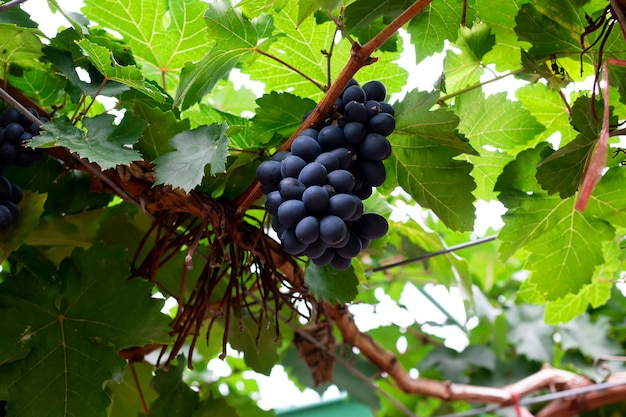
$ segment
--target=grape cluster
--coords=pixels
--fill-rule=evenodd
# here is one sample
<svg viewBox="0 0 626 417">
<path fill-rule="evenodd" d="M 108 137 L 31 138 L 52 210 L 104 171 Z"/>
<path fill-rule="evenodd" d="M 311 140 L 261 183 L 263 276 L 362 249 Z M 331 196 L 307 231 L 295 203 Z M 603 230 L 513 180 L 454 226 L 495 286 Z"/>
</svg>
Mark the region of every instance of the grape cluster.
<svg viewBox="0 0 626 417">
<path fill-rule="evenodd" d="M 361 86 L 352 79 L 335 104 L 336 113 L 319 128 L 306 128 L 292 143 L 290 151 L 276 153 L 271 159 L 260 164 L 257 170 L 257 177 L 265 194 L 265 210 L 272 215 L 272 226 L 280 238 L 286 253 L 307 256 L 318 266 L 330 265 L 340 270 L 348 269 L 352 258 L 369 246 L 371 240 L 384 236 L 388 230 L 388 220 L 376 213 L 364 213 L 363 201 L 372 195 L 373 187 L 382 185 L 386 177 L 383 160 L 389 157 L 392 149 L 387 137 L 395 128 L 394 110 L 385 100 L 387 92 L 384 84 L 378 81 L 370 81 Z"/>
<path fill-rule="evenodd" d="M 8 107 L 0 117 L 0 230 L 7 228 L 17 220 L 19 213 L 17 205 L 22 200 L 22 190 L 18 185 L 13 183 L 2 174 L 5 167 L 12 164 L 22 167 L 27 167 L 33 164 L 41 155 L 40 151 L 24 147 L 24 143 L 30 140 L 34 136 L 39 134 L 39 126 L 28 119 L 13 107 Z M 36 110 L 29 109 L 30 113 L 41 121 L 46 122 L 45 118 L 39 116 Z"/>
</svg>

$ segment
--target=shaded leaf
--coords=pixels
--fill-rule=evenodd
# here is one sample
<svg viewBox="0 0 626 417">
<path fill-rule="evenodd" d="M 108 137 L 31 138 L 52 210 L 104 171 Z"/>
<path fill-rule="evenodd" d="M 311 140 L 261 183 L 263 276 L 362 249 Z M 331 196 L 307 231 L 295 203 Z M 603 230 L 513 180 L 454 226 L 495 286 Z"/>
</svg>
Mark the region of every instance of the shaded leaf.
<svg viewBox="0 0 626 417">
<path fill-rule="evenodd" d="M 553 339 L 554 328 L 543 323 L 543 308 L 541 307 L 526 305 L 520 305 L 510 308 L 506 313 L 506 318 L 508 325 L 508 335 L 509 343 L 514 345 L 517 353 L 525 356 L 531 360 L 550 363 L 553 357 Z"/>
<path fill-rule="evenodd" d="M 344 14 L 346 29 L 351 32 L 357 30 L 365 28 L 380 17 L 384 17 L 391 21 L 411 5 L 413 1 L 409 0 L 358 0 L 349 4 L 346 8 Z"/>
<path fill-rule="evenodd" d="M 149 107 L 146 103 L 140 102 L 135 102 L 133 109 L 135 114 L 143 119 L 147 124 L 147 126 L 134 148 L 140 152 L 144 158 L 149 158 L 153 159 L 172 151 L 172 149 L 168 140 L 177 134 L 190 129 L 190 123 L 188 119 L 179 120 L 171 110 L 165 112 L 155 107 Z"/>
<path fill-rule="evenodd" d="M 19 216 L 16 222 L 11 225 L 8 229 L 4 230 L 0 234 L 0 258 L 5 259 L 13 251 L 20 247 L 28 237 L 32 231 L 38 228 L 41 216 L 44 210 L 43 208 L 47 198 L 47 194 L 39 194 L 26 190 L 18 206 L 19 212 Z"/>
<path fill-rule="evenodd" d="M 579 349 L 583 354 L 589 358 L 596 358 L 600 356 L 614 356 L 621 355 L 623 351 L 619 343 L 607 336 L 610 332 L 611 325 L 608 317 L 601 316 L 592 321 L 588 314 L 584 314 L 565 324 L 559 327 L 558 331 L 561 336 L 561 342 L 562 348 L 566 350 L 573 349 Z"/>
<path fill-rule="evenodd" d="M 157 399 L 150 405 L 148 417 L 167 417 L 171 416 L 190 417 L 198 407 L 199 403 L 199 396 L 197 392 L 193 390 L 182 380 L 183 372 L 186 366 L 186 362 L 184 357 L 181 355 L 177 358 L 178 364 L 170 365 L 168 370 L 157 370 L 151 382 L 151 386 L 159 395 Z"/>
<path fill-rule="evenodd" d="M 331 303 L 344 303 L 352 301 L 358 293 L 357 286 L 359 282 L 354 270 L 353 266 L 344 271 L 340 271 L 331 266 L 320 267 L 310 262 L 305 271 L 305 283 L 311 293 L 317 300 L 324 301 Z"/>
<path fill-rule="evenodd" d="M 470 381 L 469 377 L 466 375 L 472 367 L 494 370 L 496 358 L 494 352 L 486 346 L 473 345 L 460 352 L 446 348 L 439 348 L 429 352 L 419 365 L 421 371 L 433 368 L 438 369 L 441 374 L 445 379 L 458 383 L 466 383 Z"/>
<path fill-rule="evenodd" d="M 315 102 L 307 98 L 301 98 L 292 94 L 271 92 L 256 100 L 259 107 L 256 111 L 256 115 L 252 120 L 252 131 L 257 143 L 262 144 L 270 142 L 277 135 L 283 138 L 287 138 L 299 127 L 306 112 L 315 108 Z"/>
<path fill-rule="evenodd" d="M 262 315 L 258 318 L 249 316 L 241 318 L 233 317 L 230 321 L 230 326 L 228 334 L 228 339 L 233 348 L 238 350 L 244 354 L 245 363 L 254 370 L 265 375 L 269 375 L 273 366 L 279 361 L 278 350 L 281 344 L 280 339 L 277 339 L 277 330 L 273 322 L 266 322 L 266 317 Z"/>
</svg>

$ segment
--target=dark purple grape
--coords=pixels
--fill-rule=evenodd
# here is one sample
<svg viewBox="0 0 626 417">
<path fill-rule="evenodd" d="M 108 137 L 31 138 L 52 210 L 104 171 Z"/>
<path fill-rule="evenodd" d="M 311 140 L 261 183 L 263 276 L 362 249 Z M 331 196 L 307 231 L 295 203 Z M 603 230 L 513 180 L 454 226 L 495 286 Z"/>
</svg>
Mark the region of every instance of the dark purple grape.
<svg viewBox="0 0 626 417">
<path fill-rule="evenodd" d="M 291 149 L 292 154 L 301 157 L 304 161 L 309 162 L 313 161 L 321 152 L 321 147 L 317 140 L 311 137 L 307 136 L 299 136 L 292 142 Z"/>
<path fill-rule="evenodd" d="M 5 126 L 4 135 L 4 141 L 9 142 L 15 144 L 19 144 L 19 139 L 25 131 L 23 126 L 18 123 L 11 123 Z"/>
<path fill-rule="evenodd" d="M 22 200 L 23 194 L 22 190 L 20 186 L 16 184 L 11 184 L 11 194 L 8 200 L 16 204 L 17 204 Z"/>
<path fill-rule="evenodd" d="M 365 92 L 367 100 L 384 101 L 386 97 L 387 93 L 386 87 L 382 82 L 375 80 L 363 84 L 362 88 Z"/>
<path fill-rule="evenodd" d="M 272 217 L 271 225 L 273 229 L 279 237 L 280 237 L 286 228 L 283 224 L 279 221 L 277 216 L 273 216 L 275 217 Z"/>
<path fill-rule="evenodd" d="M 382 114 L 383 113 L 389 114 L 393 116 L 395 114 L 395 110 L 394 109 L 389 103 L 385 102 L 380 102 L 381 110 Z"/>
<path fill-rule="evenodd" d="M 322 128 L 319 132 L 317 139 L 323 151 L 328 151 L 345 146 L 346 142 L 345 137 L 343 131 L 340 127 L 336 126 L 327 126 Z"/>
<path fill-rule="evenodd" d="M 261 184 L 271 185 L 276 184 L 282 179 L 281 172 L 281 163 L 277 161 L 268 160 L 263 162 L 257 167 L 256 174 L 257 178 Z"/>
<path fill-rule="evenodd" d="M 305 113 L 302 118 L 302 122 L 303 122 L 312 114 L 313 110 L 312 108 L 311 110 L 310 110 L 306 112 Z"/>
<path fill-rule="evenodd" d="M 21 167 L 26 167 L 31 166 L 35 162 L 41 158 L 42 154 L 41 150 L 26 148 L 18 148 L 17 155 L 13 161 L 14 164 Z"/>
<path fill-rule="evenodd" d="M 379 113 L 382 111 L 381 106 L 379 102 L 374 100 L 368 100 L 365 104 L 366 109 L 368 113 L 368 118 L 370 118 Z"/>
<path fill-rule="evenodd" d="M 13 223 L 17 222 L 19 215 L 19 210 L 16 204 L 8 200 L 3 202 L 2 201 L 2 205 L 6 206 L 9 210 L 10 211 Z"/>
<path fill-rule="evenodd" d="M 360 253 L 362 249 L 362 245 L 360 237 L 353 231 L 348 231 L 349 239 L 348 243 L 344 246 L 336 249 L 337 255 L 346 258 L 350 259 L 356 257 Z"/>
<path fill-rule="evenodd" d="M 281 224 L 288 228 L 294 228 L 298 223 L 301 220 L 308 215 L 307 211 L 302 201 L 298 200 L 289 200 L 284 202 L 279 206 L 277 214 L 278 219 Z"/>
<path fill-rule="evenodd" d="M 358 147 L 359 155 L 366 159 L 374 161 L 381 161 L 388 158 L 391 153 L 391 147 L 390 143 L 385 136 L 377 133 L 369 133 L 359 145 Z"/>
<path fill-rule="evenodd" d="M 301 170 L 306 166 L 306 162 L 301 158 L 297 156 L 293 155 L 288 155 L 281 163 L 282 165 L 281 170 L 281 174 L 283 178 L 290 177 L 297 178 Z"/>
<path fill-rule="evenodd" d="M 357 209 L 357 203 L 355 198 L 351 194 L 341 193 L 335 195 L 329 199 L 327 214 L 334 215 L 341 218 L 343 220 L 347 220 L 351 218 L 355 213 Z"/>
<path fill-rule="evenodd" d="M 363 102 L 351 101 L 346 104 L 344 111 L 344 119 L 348 122 L 353 122 L 366 123 L 368 120 L 368 112 Z"/>
<path fill-rule="evenodd" d="M 361 142 L 365 137 L 367 133 L 367 130 L 364 124 L 359 122 L 348 122 L 344 128 L 345 139 L 348 144 L 355 145 Z"/>
<path fill-rule="evenodd" d="M 335 188 L 330 185 L 330 184 L 326 184 L 322 186 L 327 193 L 329 197 L 329 198 L 336 194 Z"/>
<path fill-rule="evenodd" d="M 314 185 L 322 185 L 326 183 L 327 179 L 327 171 L 324 165 L 318 162 L 311 162 L 304 167 L 298 176 L 298 180 L 308 187 Z"/>
<path fill-rule="evenodd" d="M 334 257 L 330 263 L 335 269 L 340 270 L 347 270 L 351 265 L 352 258 L 345 258 L 337 253 L 336 253 Z"/>
<path fill-rule="evenodd" d="M 328 184 L 332 186 L 337 194 L 344 193 L 351 193 L 354 187 L 355 183 L 355 179 L 353 174 L 347 170 L 343 170 L 339 169 L 331 172 L 327 176 L 327 180 Z"/>
<path fill-rule="evenodd" d="M 0 200 L 10 200 L 10 199 L 12 192 L 12 185 L 10 181 L 5 177 L 4 176 L 0 176 Z"/>
<path fill-rule="evenodd" d="M 18 143 L 19 145 L 23 145 L 27 142 L 31 140 L 33 136 L 30 132 L 26 131 L 19 137 Z"/>
<path fill-rule="evenodd" d="M 365 213 L 355 222 L 353 230 L 357 234 L 362 238 L 373 240 L 373 239 L 377 239 L 385 235 L 388 231 L 389 226 L 387 220 L 377 213 Z"/>
<path fill-rule="evenodd" d="M 2 125 L 6 126 L 12 123 L 19 123 L 19 122 L 21 118 L 21 113 L 16 109 L 12 107 L 8 107 L 4 112 L 0 121 Z"/>
<path fill-rule="evenodd" d="M 270 159 L 273 161 L 282 162 L 287 156 L 291 155 L 291 152 L 287 151 L 282 151 L 275 153 Z"/>
<path fill-rule="evenodd" d="M 364 184 L 375 187 L 383 184 L 386 178 L 386 170 L 382 161 L 372 161 L 361 159 L 358 163 L 355 171 L 357 176 L 359 176 L 363 180 Z"/>
<path fill-rule="evenodd" d="M 345 104 L 342 98 L 340 97 L 335 100 L 334 107 L 336 111 L 341 113 L 344 111 L 345 105 Z"/>
<path fill-rule="evenodd" d="M 339 161 L 336 155 L 330 152 L 322 152 L 314 161 L 320 163 L 326 168 L 327 172 L 330 172 L 339 169 Z"/>
<path fill-rule="evenodd" d="M 320 237 L 323 242 L 330 246 L 335 245 L 341 242 L 346 237 L 347 233 L 347 227 L 344 221 L 340 218 L 332 215 L 328 215 L 323 217 L 320 221 Z"/>
<path fill-rule="evenodd" d="M 319 221 L 316 217 L 312 216 L 307 216 L 302 219 L 298 223 L 295 228 L 295 234 L 298 239 L 303 243 L 310 244 L 318 240 L 320 232 L 320 225 Z"/>
<path fill-rule="evenodd" d="M 306 186 L 302 182 L 295 178 L 289 177 L 282 179 L 279 184 L 278 189 L 279 193 L 283 200 L 301 200 L 303 193 L 306 189 Z"/>
<path fill-rule="evenodd" d="M 322 240 L 319 239 L 314 242 L 308 245 L 307 249 L 302 254 L 312 259 L 315 258 L 319 258 L 325 251 L 328 247 Z"/>
<path fill-rule="evenodd" d="M 366 95 L 363 89 L 357 85 L 348 86 L 344 91 L 342 95 L 342 99 L 344 103 L 348 103 L 352 101 L 356 101 L 361 103 L 365 103 L 366 99 Z"/>
<path fill-rule="evenodd" d="M 352 192 L 355 196 L 362 200 L 365 200 L 371 196 L 373 192 L 373 190 L 372 186 L 362 183 L 360 187 L 355 187 Z"/>
<path fill-rule="evenodd" d="M 332 261 L 335 256 L 335 249 L 333 248 L 327 248 L 320 256 L 315 258 L 311 258 L 314 264 L 318 266 L 324 266 L 328 265 Z"/>
<path fill-rule="evenodd" d="M 387 113 L 381 113 L 374 116 L 368 120 L 367 125 L 368 131 L 374 133 L 378 133 L 384 136 L 387 136 L 392 133 L 395 128 L 395 120 L 393 116 Z"/>
<path fill-rule="evenodd" d="M 370 246 L 371 241 L 372 240 L 361 237 L 360 236 L 362 251 L 366 249 Z"/>
<path fill-rule="evenodd" d="M 337 157 L 339 162 L 339 169 L 347 170 L 351 165 L 353 161 L 353 155 L 348 149 L 344 147 L 339 148 L 328 151 Z"/>
<path fill-rule="evenodd" d="M 310 137 L 314 139 L 317 139 L 318 135 L 318 130 L 311 128 L 305 128 L 300 134 L 300 136 L 306 136 Z"/>
<path fill-rule="evenodd" d="M 356 209 L 354 213 L 350 218 L 346 219 L 348 221 L 355 221 L 357 220 L 363 215 L 364 209 L 363 201 L 357 196 L 356 195 L 352 195 L 352 196 L 356 203 Z"/>
<path fill-rule="evenodd" d="M 281 196 L 279 191 L 272 191 L 266 195 L 265 201 L 264 203 L 266 211 L 272 215 L 272 216 L 276 216 L 278 211 L 278 207 L 284 202 L 283 198 Z"/>
<path fill-rule="evenodd" d="M 300 241 L 296 236 L 293 228 L 286 228 L 280 236 L 285 252 L 289 254 L 299 256 L 307 249 L 308 245 Z"/>
<path fill-rule="evenodd" d="M 22 126 L 28 127 L 32 122 L 32 121 L 28 119 L 25 115 L 21 114 L 20 115 L 20 124 L 22 124 Z M 28 112 L 35 118 L 38 119 L 39 115 L 35 108 L 27 108 Z"/>
<path fill-rule="evenodd" d="M 307 187 L 302 196 L 302 200 L 304 204 L 306 209 L 310 212 L 314 214 L 321 214 L 325 212 L 328 206 L 329 200 L 329 196 L 327 190 L 323 187 L 316 185 L 312 185 L 314 186 Z"/>
<path fill-rule="evenodd" d="M 13 219 L 10 211 L 6 206 L 2 205 L 0 205 L 0 230 L 5 229 L 10 226 L 13 222 Z"/>
</svg>

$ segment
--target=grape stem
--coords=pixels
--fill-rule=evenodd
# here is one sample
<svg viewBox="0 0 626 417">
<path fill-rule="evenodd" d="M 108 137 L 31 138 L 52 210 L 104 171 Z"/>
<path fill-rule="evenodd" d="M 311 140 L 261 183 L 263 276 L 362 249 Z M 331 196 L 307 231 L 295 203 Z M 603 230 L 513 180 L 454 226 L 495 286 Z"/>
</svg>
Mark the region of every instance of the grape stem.
<svg viewBox="0 0 626 417">
<path fill-rule="evenodd" d="M 417 0 L 368 42 L 360 47 L 354 44 L 348 61 L 335 81 L 330 87 L 325 95 L 308 117 L 279 149 L 279 151 L 289 150 L 294 139 L 305 129 L 316 125 L 329 115 L 335 102 L 347 84 L 362 67 L 369 65 L 378 60 L 370 55 L 380 47 L 405 24 L 430 4 L 433 0 Z M 255 180 L 234 202 L 237 207 L 237 214 L 241 215 L 262 195 L 259 181 Z"/>
<path fill-rule="evenodd" d="M 2 12 L 26 2 L 28 0 L 12 0 L 0 5 L 0 12 Z"/>
</svg>

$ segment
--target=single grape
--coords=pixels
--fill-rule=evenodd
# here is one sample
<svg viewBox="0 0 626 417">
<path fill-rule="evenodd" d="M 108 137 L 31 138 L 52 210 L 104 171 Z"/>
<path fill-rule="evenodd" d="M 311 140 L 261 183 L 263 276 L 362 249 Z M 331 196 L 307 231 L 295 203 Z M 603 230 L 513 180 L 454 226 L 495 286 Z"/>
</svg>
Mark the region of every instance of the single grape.
<svg viewBox="0 0 626 417">
<path fill-rule="evenodd" d="M 369 185 L 362 183 L 360 187 L 355 187 L 352 192 L 355 196 L 362 200 L 365 200 L 371 196 L 373 192 L 373 187 Z"/>
<path fill-rule="evenodd" d="M 327 171 L 324 165 L 318 162 L 311 162 L 304 167 L 301 171 L 297 179 L 307 186 L 318 185 L 322 185 L 326 183 L 327 179 Z"/>
<path fill-rule="evenodd" d="M 393 116 L 395 114 L 395 110 L 394 109 L 389 103 L 385 102 L 380 102 L 381 110 L 382 114 L 383 113 L 389 114 Z"/>
<path fill-rule="evenodd" d="M 8 200 L 13 202 L 13 203 L 17 204 L 21 201 L 23 196 L 23 192 L 20 186 L 16 184 L 12 183 L 11 186 L 11 194 Z"/>
<path fill-rule="evenodd" d="M 292 142 L 291 149 L 292 154 L 300 157 L 306 162 L 311 162 L 321 153 L 321 149 L 320 145 L 317 140 L 308 136 L 299 136 Z"/>
<path fill-rule="evenodd" d="M 382 111 L 381 106 L 379 102 L 374 100 L 368 100 L 365 104 L 366 109 L 368 113 L 368 118 L 370 118 L 379 113 Z"/>
<path fill-rule="evenodd" d="M 330 185 L 330 184 L 326 184 L 322 186 L 327 193 L 329 197 L 329 198 L 336 194 L 335 188 Z"/>
<path fill-rule="evenodd" d="M 355 195 L 351 195 L 353 199 L 354 199 L 356 204 L 356 208 L 354 213 L 351 217 L 346 219 L 346 221 L 355 221 L 357 220 L 363 215 L 364 211 L 364 207 L 363 202 L 359 197 Z"/>
<path fill-rule="evenodd" d="M 327 181 L 329 185 L 331 185 L 337 194 L 344 193 L 351 193 L 353 189 L 355 184 L 355 180 L 354 175 L 350 172 L 346 170 L 339 169 L 331 172 L 327 176 Z"/>
<path fill-rule="evenodd" d="M 354 223 L 354 232 L 363 238 L 372 240 L 377 239 L 385 235 L 388 231 L 389 226 L 387 220 L 377 213 L 365 213 Z"/>
<path fill-rule="evenodd" d="M 21 118 L 21 114 L 18 110 L 13 107 L 8 107 L 4 112 L 0 121 L 2 125 L 6 126 L 12 123 L 19 123 L 19 122 Z"/>
<path fill-rule="evenodd" d="M 343 113 L 345 106 L 345 104 L 342 98 L 340 97 L 335 100 L 334 107 L 335 111 L 342 113 Z"/>
<path fill-rule="evenodd" d="M 361 142 L 365 137 L 367 133 L 367 130 L 364 124 L 359 122 L 348 122 L 344 127 L 344 133 L 347 144 L 355 145 Z"/>
<path fill-rule="evenodd" d="M 334 215 L 341 218 L 343 220 L 347 220 L 351 218 L 355 213 L 357 209 L 357 203 L 355 198 L 351 194 L 341 193 L 335 195 L 329 199 L 327 214 Z"/>
<path fill-rule="evenodd" d="M 297 178 L 301 170 L 306 166 L 306 162 L 301 158 L 295 155 L 288 155 L 281 163 L 281 172 L 282 178 L 290 177 Z"/>
<path fill-rule="evenodd" d="M 307 249 L 308 245 L 300 241 L 296 236 L 293 228 L 286 228 L 280 236 L 285 252 L 291 255 L 299 256 Z"/>
<path fill-rule="evenodd" d="M 350 236 L 348 232 L 347 231 L 343 239 L 340 241 L 332 245 L 328 245 L 336 249 L 341 248 L 347 245 L 349 241 Z"/>
<path fill-rule="evenodd" d="M 322 152 L 314 161 L 320 163 L 326 168 L 327 172 L 330 172 L 339 169 L 339 160 L 336 155 L 330 152 Z"/>
<path fill-rule="evenodd" d="M 316 185 L 312 185 L 314 186 L 307 187 L 302 196 L 302 200 L 304 204 L 306 209 L 310 212 L 314 214 L 321 214 L 325 212 L 328 206 L 329 200 L 329 195 L 327 191 L 324 187 Z"/>
<path fill-rule="evenodd" d="M 391 153 L 391 147 L 390 143 L 385 136 L 377 133 L 369 133 L 358 146 L 359 153 L 363 158 L 374 161 L 381 161 L 388 158 Z"/>
<path fill-rule="evenodd" d="M 323 151 L 328 151 L 345 146 L 346 142 L 345 137 L 343 131 L 339 126 L 324 126 L 319 132 L 317 139 Z"/>
<path fill-rule="evenodd" d="M 371 100 L 382 101 L 386 98 L 387 92 L 385 85 L 381 81 L 373 80 L 365 83 L 362 87 L 366 94 L 367 100 Z"/>
<path fill-rule="evenodd" d="M 353 122 L 366 123 L 368 120 L 368 112 L 363 102 L 351 101 L 346 104 L 344 111 L 344 119 L 348 122 Z"/>
<path fill-rule="evenodd" d="M 283 225 L 288 228 L 295 228 L 298 222 L 308 215 L 307 211 L 302 201 L 298 200 L 289 200 L 284 202 L 279 206 L 277 214 L 278 220 Z"/>
<path fill-rule="evenodd" d="M 13 223 L 13 219 L 10 210 L 5 206 L 0 204 L 0 230 L 5 229 L 8 227 Z"/>
<path fill-rule="evenodd" d="M 347 233 L 347 227 L 344 221 L 340 218 L 332 215 L 328 215 L 323 217 L 320 221 L 320 237 L 323 242 L 330 246 L 335 245 L 341 242 L 345 237 Z"/>
<path fill-rule="evenodd" d="M 361 103 L 365 103 L 366 99 L 366 95 L 363 89 L 357 85 L 348 86 L 344 91 L 342 95 L 342 99 L 344 103 L 348 103 L 352 101 L 356 101 Z"/>
<path fill-rule="evenodd" d="M 387 136 L 392 133 L 395 128 L 395 120 L 393 116 L 387 113 L 379 113 L 368 120 L 367 125 L 368 131 L 374 133 L 378 133 L 384 136 Z"/>
<path fill-rule="evenodd" d="M 383 184 L 386 178 L 386 170 L 382 161 L 371 161 L 363 159 L 360 160 L 355 168 L 356 175 L 360 177 L 363 181 L 365 185 L 374 186 L 374 187 L 379 186 Z"/>
<path fill-rule="evenodd" d="M 279 184 L 278 189 L 279 193 L 283 200 L 301 200 L 303 193 L 306 189 L 306 186 L 302 182 L 295 178 L 289 177 L 282 179 Z"/>
<path fill-rule="evenodd" d="M 275 153 L 270 159 L 270 160 L 280 162 L 282 162 L 287 156 L 291 155 L 291 152 L 287 151 L 282 151 Z"/>
<path fill-rule="evenodd" d="M 272 216 L 276 216 L 278 211 L 278 207 L 282 204 L 284 200 L 281 196 L 279 191 L 272 191 L 266 195 L 264 204 L 266 211 L 272 215 Z"/>
<path fill-rule="evenodd" d="M 12 191 L 12 184 L 6 177 L 2 176 L 0 176 L 0 200 L 10 200 L 11 195 Z"/>
<path fill-rule="evenodd" d="M 360 237 L 353 231 L 348 231 L 349 239 L 348 243 L 344 246 L 336 249 L 337 255 L 346 258 L 350 259 L 356 257 L 362 250 L 362 245 Z"/>
<path fill-rule="evenodd" d="M 32 122 L 22 114 L 20 112 L 20 121 L 19 123 L 23 126 L 28 127 Z M 38 119 L 39 115 L 35 108 L 27 108 L 28 112 L 36 118 Z"/>
<path fill-rule="evenodd" d="M 328 247 L 320 238 L 314 242 L 308 245 L 307 249 L 302 254 L 312 259 L 320 257 L 325 251 Z"/>
<path fill-rule="evenodd" d="M 353 155 L 346 147 L 341 147 L 336 149 L 330 150 L 329 152 L 336 156 L 339 162 L 339 169 L 347 170 L 351 165 L 353 161 Z"/>
<path fill-rule="evenodd" d="M 5 126 L 4 135 L 4 141 L 9 142 L 15 144 L 19 144 L 19 139 L 25 131 L 23 126 L 18 123 L 11 123 Z"/>
<path fill-rule="evenodd" d="M 262 162 L 257 168 L 256 173 L 257 178 L 261 184 L 271 185 L 276 184 L 282 179 L 281 172 L 281 163 L 277 161 L 270 160 Z"/>
<path fill-rule="evenodd" d="M 19 215 L 19 210 L 16 204 L 8 200 L 7 200 L 3 202 L 2 201 L 2 205 L 6 206 L 9 210 L 11 214 L 12 220 L 13 223 L 17 222 Z"/>
<path fill-rule="evenodd" d="M 300 134 L 300 136 L 306 136 L 310 137 L 314 139 L 317 139 L 318 135 L 318 130 L 317 130 L 313 128 L 305 128 Z"/>
<path fill-rule="evenodd" d="M 316 217 L 312 216 L 308 216 L 301 219 L 298 223 L 295 228 L 295 234 L 298 239 L 303 243 L 310 244 L 318 240 L 320 232 L 320 225 L 319 221 Z"/>
<path fill-rule="evenodd" d="M 283 224 L 279 221 L 277 216 L 273 216 L 275 217 L 272 217 L 271 225 L 273 229 L 279 237 L 280 237 L 286 228 Z"/>
</svg>

